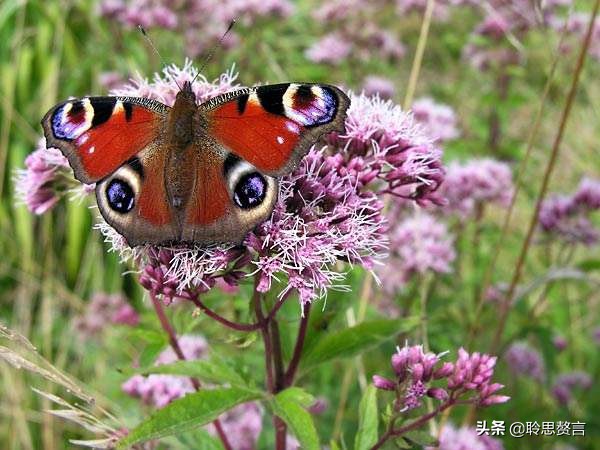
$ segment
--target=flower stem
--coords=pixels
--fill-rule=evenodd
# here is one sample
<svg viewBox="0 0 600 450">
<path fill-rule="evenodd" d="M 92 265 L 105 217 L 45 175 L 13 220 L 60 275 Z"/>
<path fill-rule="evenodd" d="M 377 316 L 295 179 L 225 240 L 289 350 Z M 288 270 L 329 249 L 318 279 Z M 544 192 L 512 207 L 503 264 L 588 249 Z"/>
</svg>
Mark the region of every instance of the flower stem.
<svg viewBox="0 0 600 450">
<path fill-rule="evenodd" d="M 500 344 L 516 288 L 521 278 L 523 268 L 537 223 L 540 209 L 548 188 L 549 182 L 555 167 L 566 126 L 571 110 L 577 90 L 580 76 L 589 48 L 598 11 L 600 7 L 600 0 L 596 0 L 583 44 L 582 44 L 566 101 L 561 117 L 557 134 L 553 144 L 552 151 L 544 175 L 541 187 L 537 199 L 534 211 L 530 220 L 526 236 L 523 242 L 507 295 L 500 307 L 499 318 L 490 353 L 494 353 Z"/>
<path fill-rule="evenodd" d="M 305 307 L 303 316 L 302 316 L 294 349 L 293 354 L 285 374 L 285 387 L 289 387 L 293 384 L 294 378 L 301 358 L 308 326 L 311 305 L 309 302 Z"/>
<path fill-rule="evenodd" d="M 258 330 L 264 325 L 260 322 L 249 324 L 233 322 L 218 314 L 214 311 L 207 307 L 199 298 L 199 296 L 190 296 L 189 298 L 194 304 L 197 307 L 205 313 L 206 315 L 227 327 L 237 331 L 248 332 Z"/>
<path fill-rule="evenodd" d="M 275 380 L 274 381 L 274 393 L 278 393 L 285 388 L 285 376 L 279 328 L 277 321 L 273 319 L 269 322 L 272 344 Z M 285 423 L 279 416 L 274 416 L 273 419 L 276 435 L 276 450 L 286 450 L 286 442 L 287 428 Z"/>
<path fill-rule="evenodd" d="M 401 436 L 406 433 L 421 427 L 430 420 L 448 408 L 458 403 L 470 403 L 469 401 L 461 402 L 457 401 L 454 397 L 450 397 L 449 399 L 434 410 L 413 421 L 408 424 L 396 429 L 390 428 L 386 431 L 371 449 L 372 450 L 376 450 L 380 448 L 392 437 L 396 437 Z"/>
<path fill-rule="evenodd" d="M 411 107 L 422 63 L 423 55 L 426 47 L 427 39 L 431 22 L 433 11 L 435 4 L 435 0 L 427 0 L 426 7 L 415 54 L 408 83 L 403 105 L 403 109 L 407 111 Z"/>
<path fill-rule="evenodd" d="M 150 292 L 150 296 L 156 313 L 163 330 L 168 334 L 170 345 L 177 356 L 179 360 L 186 360 L 185 356 L 182 351 L 177 338 L 175 331 L 171 325 L 159 300 L 156 296 L 154 292 Z M 219 419 L 214 419 L 213 424 L 225 450 L 233 450 L 223 429 Z M 200 382 L 195 377 L 189 377 L 196 392 L 200 389 Z"/>
</svg>

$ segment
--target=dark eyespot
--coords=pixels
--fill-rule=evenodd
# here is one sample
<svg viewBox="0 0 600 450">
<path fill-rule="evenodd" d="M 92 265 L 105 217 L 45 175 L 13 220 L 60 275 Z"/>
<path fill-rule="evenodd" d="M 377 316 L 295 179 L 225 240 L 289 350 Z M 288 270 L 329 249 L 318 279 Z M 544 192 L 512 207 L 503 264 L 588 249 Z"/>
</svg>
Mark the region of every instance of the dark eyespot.
<svg viewBox="0 0 600 450">
<path fill-rule="evenodd" d="M 262 203 L 266 195 L 267 184 L 265 178 L 255 172 L 253 173 L 249 173 L 242 176 L 236 185 L 234 191 L 234 198 L 235 202 L 240 208 L 247 209 L 254 208 Z"/>
<path fill-rule="evenodd" d="M 109 206 L 114 210 L 120 213 L 127 213 L 133 208 L 135 196 L 133 190 L 130 185 L 121 179 L 116 178 L 111 180 L 106 189 L 106 194 Z"/>
</svg>

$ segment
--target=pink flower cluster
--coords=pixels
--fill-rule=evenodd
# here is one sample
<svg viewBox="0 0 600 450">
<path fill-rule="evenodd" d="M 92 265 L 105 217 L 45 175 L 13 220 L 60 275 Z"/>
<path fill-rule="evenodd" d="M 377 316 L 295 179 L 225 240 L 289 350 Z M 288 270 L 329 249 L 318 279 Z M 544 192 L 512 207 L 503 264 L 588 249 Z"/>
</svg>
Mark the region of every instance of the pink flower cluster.
<svg viewBox="0 0 600 450">
<path fill-rule="evenodd" d="M 344 61 L 365 61 L 375 57 L 394 60 L 401 59 L 405 53 L 405 47 L 391 31 L 381 28 L 376 19 L 380 6 L 377 2 L 367 2 L 359 0 L 332 0 L 322 3 L 313 13 L 313 17 L 328 30 L 335 30 L 326 34 L 308 48 L 306 52 L 307 58 L 314 62 L 338 65 Z"/>
<path fill-rule="evenodd" d="M 185 36 L 187 52 L 189 56 L 195 57 L 207 50 L 221 37 L 231 21 L 235 19 L 244 26 L 254 26 L 257 21 L 267 18 L 281 19 L 290 15 L 294 9 L 293 3 L 286 0 L 186 0 L 175 2 L 164 0 L 100 0 L 99 12 L 102 16 L 119 22 L 131 28 L 140 25 L 146 28 L 154 27 L 178 31 Z M 222 43 L 228 48 L 236 45 L 240 38 L 232 31 Z"/>
<path fill-rule="evenodd" d="M 589 390 L 593 385 L 593 381 L 591 376 L 587 372 L 581 371 L 573 371 L 561 374 L 557 377 L 552 388 L 552 393 L 558 403 L 562 405 L 567 406 L 572 401 L 574 389 Z"/>
<path fill-rule="evenodd" d="M 219 418 L 224 432 L 232 449 L 239 450 L 255 450 L 258 439 L 262 430 L 263 411 L 260 405 L 255 402 L 250 402 L 239 405 L 228 411 Z M 218 436 L 213 424 L 209 424 L 207 428 L 210 434 L 216 436 Z"/>
<path fill-rule="evenodd" d="M 444 142 L 455 139 L 460 135 L 457 125 L 457 119 L 454 110 L 449 106 L 444 104 L 436 103 L 433 99 L 425 97 L 417 100 L 413 103 L 412 110 L 415 118 L 425 129 L 426 134 L 440 142 Z"/>
<path fill-rule="evenodd" d="M 25 159 L 25 169 L 17 171 L 15 178 L 16 192 L 17 197 L 23 202 L 32 213 L 40 215 L 45 213 L 54 207 L 72 183 L 68 183 L 68 178 L 60 176 L 69 170 L 68 161 L 58 149 L 45 149 L 45 139 L 41 139 L 37 149 Z"/>
<path fill-rule="evenodd" d="M 591 214 L 600 210 L 600 181 L 588 178 L 583 178 L 575 192 L 570 195 L 557 195 L 550 197 L 543 202 L 538 218 L 540 228 L 549 239 L 558 237 L 568 242 L 589 245 L 596 244 L 600 238 L 600 231 L 590 219 Z"/>
<path fill-rule="evenodd" d="M 572 1 L 568 0 L 549 1 L 535 4 L 527 0 L 491 0 L 483 3 L 471 0 L 465 2 L 484 14 L 482 20 L 472 32 L 473 38 L 463 49 L 463 55 L 476 68 L 483 71 L 490 69 L 500 69 L 506 66 L 518 64 L 523 60 L 523 49 L 521 43 L 529 32 L 535 29 L 546 28 L 558 22 L 558 18 L 561 12 Z"/>
<path fill-rule="evenodd" d="M 466 400 L 481 406 L 487 406 L 508 401 L 509 397 L 495 394 L 503 385 L 491 382 L 497 358 L 486 354 L 474 353 L 470 354 L 461 347 L 458 352 L 458 358 L 455 363 L 441 362 L 442 354 L 437 355 L 433 353 L 424 351 L 422 345 L 410 346 L 405 346 L 392 356 L 391 363 L 396 376 L 392 379 L 374 375 L 373 382 L 377 388 L 396 392 L 394 407 L 395 411 L 404 412 L 420 407 L 423 397 L 427 396 L 443 402 L 452 401 L 469 396 Z M 440 382 L 445 381 L 445 386 L 430 386 L 434 382 Z"/>
<path fill-rule="evenodd" d="M 428 447 L 427 450 L 505 450 L 501 441 L 493 438 L 484 434 L 480 435 L 475 428 L 464 426 L 457 428 L 453 425 L 447 422 L 443 427 L 440 433 L 439 440 L 439 446 L 435 448 Z"/>
<path fill-rule="evenodd" d="M 169 375 L 156 374 L 152 374 L 147 376 L 139 375 L 135 375 L 123 383 L 122 390 L 129 395 L 133 397 L 139 398 L 145 403 L 153 406 L 157 408 L 162 408 L 174 400 L 194 391 L 194 388 L 190 379 L 186 377 Z M 208 346 L 203 336 L 185 335 L 179 338 L 179 344 L 183 354 L 187 360 L 192 360 L 199 359 L 205 356 L 208 350 Z M 172 363 L 178 360 L 177 356 L 170 346 L 162 352 L 155 361 L 155 365 L 167 364 Z"/>
<path fill-rule="evenodd" d="M 431 215 L 421 211 L 418 211 L 395 224 L 390 230 L 389 257 L 376 271 L 381 281 L 384 290 L 388 295 L 393 295 L 403 288 L 414 275 L 422 275 L 428 272 L 443 273 L 448 273 L 452 271 L 451 265 L 456 256 L 452 238 L 449 234 L 446 226 L 443 222 Z"/>
<path fill-rule="evenodd" d="M 443 211 L 449 215 L 455 215 L 462 219 L 472 217 L 478 213 L 479 208 L 494 203 L 502 207 L 509 207 L 514 190 L 511 170 L 508 164 L 491 159 L 474 159 L 462 164 L 453 161 L 448 167 L 445 180 L 440 189 L 440 194 L 448 201 Z"/>
<path fill-rule="evenodd" d="M 242 247 L 222 246 L 203 248 L 138 248 L 132 252 L 143 264 L 141 282 L 145 287 L 168 298 L 205 291 L 213 287 L 219 278 L 233 287 L 249 275 L 257 275 L 259 291 L 265 292 L 280 284 L 280 296 L 292 291 L 298 292 L 302 304 L 324 296 L 328 290 L 343 281 L 344 275 L 333 268 L 338 260 L 371 268 L 375 260 L 381 257 L 387 242 L 385 219 L 382 214 L 382 203 L 376 193 L 388 193 L 422 203 L 439 202 L 436 192 L 444 174 L 441 162 L 441 153 L 422 132 L 411 116 L 392 103 L 376 98 L 352 95 L 352 104 L 348 111 L 345 135 L 331 135 L 324 146 L 313 148 L 292 174 L 282 178 L 278 200 L 271 217 L 247 237 Z M 180 84 L 195 77 L 196 71 L 188 64 L 182 69 L 170 67 L 152 82 L 138 80 L 113 94 L 150 97 L 171 105 Z M 212 84 L 200 76 L 193 88 L 200 102 L 236 88 L 235 75 L 229 72 Z M 101 224 L 101 229 L 116 250 L 131 254 L 120 237 L 108 226 Z"/>
<path fill-rule="evenodd" d="M 394 96 L 395 88 L 394 82 L 390 79 L 380 76 L 370 75 L 365 78 L 363 82 L 362 91 L 366 96 L 371 97 L 376 95 L 383 99 L 390 99 Z"/>
<path fill-rule="evenodd" d="M 516 342 L 507 349 L 505 356 L 505 360 L 508 365 L 510 370 L 516 375 L 519 375 L 531 378 L 539 382 L 543 381 L 545 377 L 545 370 L 544 361 L 541 354 L 535 349 L 525 342 Z"/>
<path fill-rule="evenodd" d="M 136 326 L 139 321 L 139 315 L 133 307 L 127 302 L 126 298 L 119 294 L 114 294 L 98 293 L 93 295 L 83 314 L 75 317 L 74 322 L 75 329 L 84 337 L 88 338 L 99 334 L 109 325 L 118 324 L 132 326 Z"/>
</svg>

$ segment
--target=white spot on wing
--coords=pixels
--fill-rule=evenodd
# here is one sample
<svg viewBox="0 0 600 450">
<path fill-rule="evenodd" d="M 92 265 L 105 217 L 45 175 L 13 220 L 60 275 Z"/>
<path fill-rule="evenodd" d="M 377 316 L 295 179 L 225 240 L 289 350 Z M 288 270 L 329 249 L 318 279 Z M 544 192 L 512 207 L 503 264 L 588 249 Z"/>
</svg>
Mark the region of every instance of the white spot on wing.
<svg viewBox="0 0 600 450">
<path fill-rule="evenodd" d="M 277 136 L 277 141 L 279 144 L 283 144 L 284 142 L 284 138 L 281 136 Z"/>
</svg>

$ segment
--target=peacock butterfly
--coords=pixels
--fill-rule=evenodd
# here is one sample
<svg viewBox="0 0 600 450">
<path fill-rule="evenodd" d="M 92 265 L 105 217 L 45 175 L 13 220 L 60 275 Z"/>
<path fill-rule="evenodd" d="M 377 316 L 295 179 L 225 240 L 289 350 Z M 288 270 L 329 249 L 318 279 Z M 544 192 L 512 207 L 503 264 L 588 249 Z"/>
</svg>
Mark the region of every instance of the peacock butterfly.
<svg viewBox="0 0 600 450">
<path fill-rule="evenodd" d="M 48 147 L 59 148 L 67 158 L 78 180 L 86 184 L 96 183 L 96 197 L 99 210 L 106 221 L 125 237 L 129 245 L 180 243 L 240 243 L 250 230 L 270 216 L 278 194 L 278 178 L 292 171 L 308 150 L 323 134 L 344 129 L 344 120 L 350 100 L 339 88 L 323 84 L 291 83 L 245 88 L 223 94 L 198 105 L 190 82 L 186 82 L 178 93 L 172 108 L 151 99 L 131 97 L 87 97 L 65 101 L 55 106 L 41 119 Z"/>
</svg>

